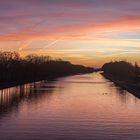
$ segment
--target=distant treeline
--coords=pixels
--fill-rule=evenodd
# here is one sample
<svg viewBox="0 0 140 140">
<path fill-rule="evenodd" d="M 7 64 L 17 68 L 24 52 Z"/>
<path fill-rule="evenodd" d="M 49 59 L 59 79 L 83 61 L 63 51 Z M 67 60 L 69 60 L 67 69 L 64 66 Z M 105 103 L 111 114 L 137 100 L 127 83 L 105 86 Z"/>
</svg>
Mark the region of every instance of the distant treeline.
<svg viewBox="0 0 140 140">
<path fill-rule="evenodd" d="M 124 61 L 116 61 L 114 62 L 110 62 L 103 65 L 102 69 L 106 75 L 110 75 L 112 78 L 124 81 L 128 81 L 139 82 L 140 80 L 140 69 L 138 65 L 137 64 L 136 62 L 135 65 L 132 65 L 131 63 Z"/>
<path fill-rule="evenodd" d="M 54 78 L 56 77 L 74 74 L 81 73 L 93 72 L 93 68 L 87 67 L 80 65 L 76 65 L 69 63 L 71 62 L 60 60 L 62 59 L 55 60 L 48 56 L 45 56 L 29 55 L 24 58 L 20 57 L 20 55 L 16 52 L 0 52 L 0 81 L 1 83 L 6 82 L 6 83 L 14 81 L 32 81 L 50 78 Z"/>
</svg>

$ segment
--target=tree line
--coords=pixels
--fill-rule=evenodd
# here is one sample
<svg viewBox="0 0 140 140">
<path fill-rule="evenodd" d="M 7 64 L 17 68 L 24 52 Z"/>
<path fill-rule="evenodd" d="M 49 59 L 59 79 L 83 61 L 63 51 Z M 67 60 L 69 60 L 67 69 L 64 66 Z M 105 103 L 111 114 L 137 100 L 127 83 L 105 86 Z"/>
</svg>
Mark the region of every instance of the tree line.
<svg viewBox="0 0 140 140">
<path fill-rule="evenodd" d="M 106 75 L 110 75 L 111 77 L 119 80 L 130 81 L 140 82 L 140 68 L 136 62 L 135 65 L 132 65 L 131 63 L 124 61 L 115 61 L 113 62 L 105 63 L 102 67 L 102 69 Z"/>
<path fill-rule="evenodd" d="M 80 65 L 75 65 L 70 63 L 70 62 L 59 59 L 55 60 L 48 56 L 40 56 L 33 54 L 27 55 L 27 56 L 23 58 L 16 52 L 0 52 L 0 81 L 1 83 L 6 82 L 6 83 L 14 81 L 33 81 L 50 78 L 57 77 L 61 76 L 74 74 L 81 73 L 93 72 L 94 69 L 89 67 L 87 67 Z"/>
</svg>

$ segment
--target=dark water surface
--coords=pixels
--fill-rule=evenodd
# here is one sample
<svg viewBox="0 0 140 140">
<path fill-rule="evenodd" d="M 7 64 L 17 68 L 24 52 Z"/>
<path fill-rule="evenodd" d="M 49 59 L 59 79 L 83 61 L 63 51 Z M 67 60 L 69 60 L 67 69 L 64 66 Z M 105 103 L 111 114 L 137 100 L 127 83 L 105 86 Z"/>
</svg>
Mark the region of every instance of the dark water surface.
<svg viewBox="0 0 140 140">
<path fill-rule="evenodd" d="M 103 76 L 98 73 L 91 74 L 79 75 L 74 76 L 70 76 L 63 78 L 58 79 L 50 82 L 44 81 L 11 88 L 3 90 L 0 90 L 0 140 L 140 140 L 140 100 L 129 93 L 129 92 L 122 90 L 114 85 L 113 83 L 106 80 Z"/>
</svg>

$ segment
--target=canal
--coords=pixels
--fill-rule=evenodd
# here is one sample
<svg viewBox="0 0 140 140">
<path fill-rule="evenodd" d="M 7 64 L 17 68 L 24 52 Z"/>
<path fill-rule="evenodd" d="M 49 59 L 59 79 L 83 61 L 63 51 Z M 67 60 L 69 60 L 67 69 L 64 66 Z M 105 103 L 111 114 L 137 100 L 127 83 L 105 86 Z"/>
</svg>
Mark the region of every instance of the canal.
<svg viewBox="0 0 140 140">
<path fill-rule="evenodd" d="M 43 81 L 24 85 L 10 88 L 2 90 L 0 90 L 0 140 L 140 140 L 140 100 L 128 92 L 123 90 L 116 86 L 111 82 L 103 77 L 99 72 L 95 73 L 81 75 L 69 76 L 50 81 Z"/>
</svg>

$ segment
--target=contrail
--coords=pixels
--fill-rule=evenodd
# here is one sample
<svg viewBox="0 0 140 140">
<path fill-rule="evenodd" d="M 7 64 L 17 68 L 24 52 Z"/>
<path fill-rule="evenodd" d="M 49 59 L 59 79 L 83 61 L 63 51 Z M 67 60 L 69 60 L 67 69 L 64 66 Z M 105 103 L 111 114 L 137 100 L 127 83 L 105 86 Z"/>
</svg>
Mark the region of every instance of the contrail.
<svg viewBox="0 0 140 140">
<path fill-rule="evenodd" d="M 56 40 L 52 42 L 47 45 L 46 45 L 41 49 L 38 51 L 38 53 L 45 49 L 50 47 L 57 43 L 57 42 L 61 40 L 59 39 L 60 40 Z"/>
<path fill-rule="evenodd" d="M 23 30 L 23 32 L 29 31 L 27 32 L 29 32 L 36 29 L 40 24 L 42 24 L 48 20 L 46 19 L 43 20 L 39 22 L 40 23 L 35 24 L 32 26 Z M 21 51 L 29 46 L 32 41 L 33 40 L 30 40 L 24 43 L 19 47 L 19 51 Z"/>
<path fill-rule="evenodd" d="M 26 48 L 31 44 L 33 40 L 32 40 L 22 43 L 20 47 L 19 46 L 19 51 L 21 51 Z"/>
<path fill-rule="evenodd" d="M 46 48 L 50 47 L 55 44 L 59 41 L 61 40 L 56 40 L 47 45 L 42 48 Z"/>
<path fill-rule="evenodd" d="M 49 21 L 48 20 L 47 18 L 45 19 L 44 19 L 37 23 L 29 27 L 24 29 L 23 32 L 29 31 L 28 32 L 35 30 L 39 25 L 44 23 Z M 33 40 L 31 40 L 27 41 L 27 42 L 22 44 L 19 48 L 19 51 L 21 51 L 29 46 L 32 41 Z M 49 47 L 53 45 L 57 42 L 59 41 L 57 40 L 53 41 L 53 42 L 49 44 L 45 47 L 43 48 Z M 59 16 L 63 15 L 65 13 L 61 13 Z"/>
<path fill-rule="evenodd" d="M 41 24 L 42 24 L 48 20 L 46 19 L 43 20 L 37 23 L 30 27 L 24 29 L 23 32 L 29 31 L 27 32 L 34 30 Z M 26 48 L 31 44 L 33 40 L 28 40 L 30 41 L 25 42 L 22 44 L 21 45 L 18 50 L 21 51 Z"/>
</svg>

